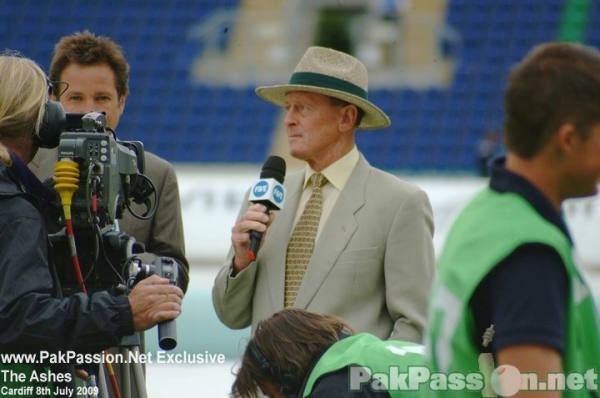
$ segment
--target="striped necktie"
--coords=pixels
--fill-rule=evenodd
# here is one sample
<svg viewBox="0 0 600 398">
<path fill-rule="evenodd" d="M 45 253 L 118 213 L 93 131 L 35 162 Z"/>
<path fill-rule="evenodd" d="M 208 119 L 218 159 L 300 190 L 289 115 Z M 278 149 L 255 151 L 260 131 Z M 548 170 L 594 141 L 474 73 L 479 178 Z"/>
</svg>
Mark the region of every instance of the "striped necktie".
<svg viewBox="0 0 600 398">
<path fill-rule="evenodd" d="M 285 279 L 284 302 L 284 308 L 293 306 L 307 266 L 311 258 L 321 215 L 323 199 L 322 187 L 328 180 L 320 173 L 315 173 L 310 177 L 313 187 L 313 191 L 295 228 L 290 239 L 287 250 Z"/>
</svg>

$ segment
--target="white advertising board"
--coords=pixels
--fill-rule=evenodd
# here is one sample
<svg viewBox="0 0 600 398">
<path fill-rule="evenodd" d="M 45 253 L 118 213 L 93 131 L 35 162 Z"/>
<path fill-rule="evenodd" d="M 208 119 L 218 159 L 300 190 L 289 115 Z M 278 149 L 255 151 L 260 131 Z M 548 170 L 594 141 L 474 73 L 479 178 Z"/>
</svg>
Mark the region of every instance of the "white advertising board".
<svg viewBox="0 0 600 398">
<path fill-rule="evenodd" d="M 176 169 L 178 175 L 184 222 L 187 254 L 191 262 L 219 264 L 223 261 L 229 248 L 231 229 L 234 224 L 245 192 L 260 176 L 260 165 L 227 167 L 178 165 Z M 436 254 L 440 252 L 448 229 L 455 217 L 475 192 L 487 184 L 487 179 L 472 177 L 460 177 L 438 176 L 427 177 L 415 176 L 399 176 L 423 188 L 428 193 L 433 209 L 435 226 L 434 243 Z M 600 197 L 568 200 L 564 206 L 564 213 L 574 239 L 579 257 L 585 268 L 600 274 Z"/>
</svg>

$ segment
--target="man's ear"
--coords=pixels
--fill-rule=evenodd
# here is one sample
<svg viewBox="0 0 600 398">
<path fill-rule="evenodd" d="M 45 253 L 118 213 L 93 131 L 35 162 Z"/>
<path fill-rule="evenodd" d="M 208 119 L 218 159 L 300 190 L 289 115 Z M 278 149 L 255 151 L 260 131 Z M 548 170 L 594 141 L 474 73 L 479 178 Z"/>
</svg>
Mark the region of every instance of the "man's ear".
<svg viewBox="0 0 600 398">
<path fill-rule="evenodd" d="M 349 104 L 341 108 L 342 116 L 340 124 L 340 130 L 345 132 L 351 130 L 355 130 L 355 125 L 358 115 L 358 109 L 355 105 Z"/>
<path fill-rule="evenodd" d="M 125 108 L 126 100 L 126 95 L 119 97 L 119 104 L 118 109 L 119 107 L 119 112 L 120 116 L 122 116 Z"/>
<path fill-rule="evenodd" d="M 573 153 L 577 145 L 582 141 L 582 137 L 573 124 L 569 122 L 562 124 L 559 128 L 555 138 L 557 147 L 561 153 L 568 154 Z"/>
</svg>

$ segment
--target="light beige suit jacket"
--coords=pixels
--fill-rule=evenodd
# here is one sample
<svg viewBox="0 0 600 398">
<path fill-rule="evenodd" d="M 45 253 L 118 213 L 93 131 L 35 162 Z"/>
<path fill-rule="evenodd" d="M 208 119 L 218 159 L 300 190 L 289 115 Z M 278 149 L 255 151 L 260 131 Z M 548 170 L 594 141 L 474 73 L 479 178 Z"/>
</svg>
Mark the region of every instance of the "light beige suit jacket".
<svg viewBox="0 0 600 398">
<path fill-rule="evenodd" d="M 429 294 L 434 272 L 433 227 L 432 209 L 426 193 L 419 188 L 370 166 L 361 154 L 358 162 L 320 234 L 294 306 L 311 311 L 336 315 L 345 319 L 359 332 L 369 332 L 384 339 L 389 338 L 420 342 L 425 324 Z M 267 231 L 256 261 L 234 277 L 230 276 L 233 257 L 233 248 L 229 253 L 224 266 L 217 275 L 213 289 L 213 303 L 219 319 L 230 328 L 239 329 L 252 325 L 253 330 L 258 322 L 283 308 L 286 249 L 304 179 L 304 170 L 293 173 L 285 177 L 286 199 L 284 208 L 276 214 L 273 222 Z M 249 204 L 246 200 L 240 211 L 240 216 Z"/>
</svg>

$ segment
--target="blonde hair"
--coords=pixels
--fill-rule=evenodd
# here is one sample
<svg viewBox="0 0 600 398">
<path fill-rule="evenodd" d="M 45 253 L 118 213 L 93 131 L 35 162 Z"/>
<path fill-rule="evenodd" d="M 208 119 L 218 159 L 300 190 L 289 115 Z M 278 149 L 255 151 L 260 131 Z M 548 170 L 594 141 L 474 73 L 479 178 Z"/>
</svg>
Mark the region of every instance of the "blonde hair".
<svg viewBox="0 0 600 398">
<path fill-rule="evenodd" d="M 18 52 L 9 50 L 0 53 L 0 159 L 9 164 L 10 158 L 6 149 L 2 144 L 10 142 L 12 146 L 19 147 L 29 140 L 34 134 L 40 130 L 44 115 L 48 84 L 44 71 L 33 61 L 23 56 Z"/>
</svg>

